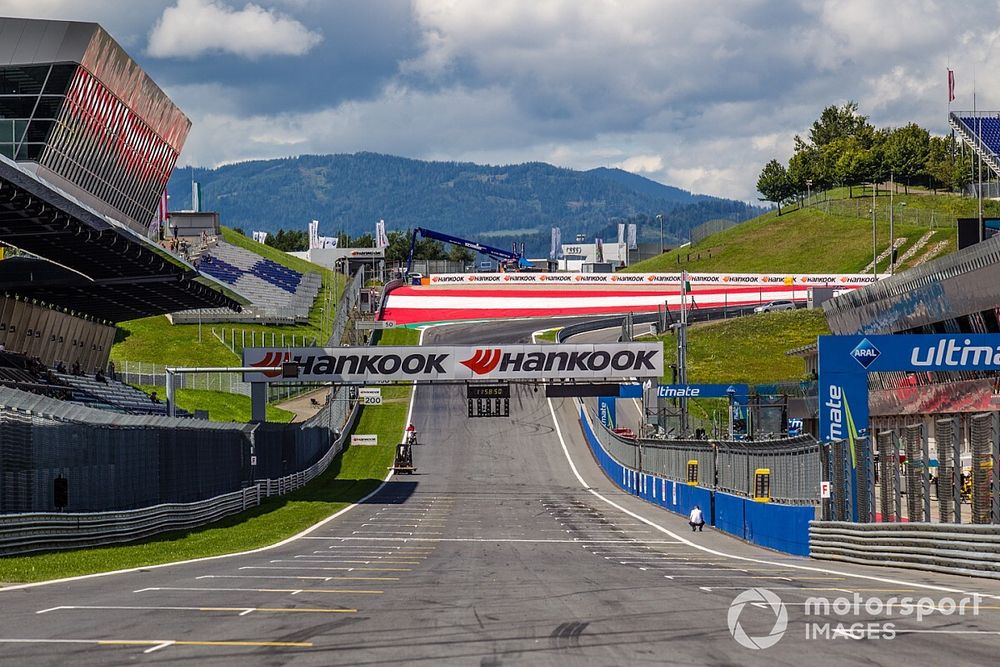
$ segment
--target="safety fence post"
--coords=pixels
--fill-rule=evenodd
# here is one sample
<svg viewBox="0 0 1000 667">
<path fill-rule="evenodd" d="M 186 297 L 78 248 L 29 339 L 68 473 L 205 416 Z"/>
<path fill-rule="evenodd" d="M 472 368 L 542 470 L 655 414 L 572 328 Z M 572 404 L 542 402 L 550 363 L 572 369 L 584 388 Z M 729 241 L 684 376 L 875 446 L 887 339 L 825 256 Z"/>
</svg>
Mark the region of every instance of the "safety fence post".
<svg viewBox="0 0 1000 667">
<path fill-rule="evenodd" d="M 879 502 L 882 522 L 898 522 L 900 517 L 896 509 L 896 501 L 899 491 L 896 481 L 898 466 L 898 455 L 895 444 L 894 432 L 889 431 L 882 431 L 877 434 L 876 439 L 879 457 L 878 467 L 879 471 L 878 477 L 880 485 Z"/>
<path fill-rule="evenodd" d="M 960 468 L 960 445 L 958 441 L 955 419 L 952 417 L 935 420 L 935 437 L 938 461 L 937 492 L 940 523 L 961 523 Z"/>
<path fill-rule="evenodd" d="M 926 462 L 923 458 L 924 445 L 923 440 L 923 424 L 905 425 L 903 432 L 906 461 L 907 513 L 909 522 L 921 522 L 925 521 L 924 510 L 924 479 L 927 474 Z"/>
<path fill-rule="evenodd" d="M 989 413 L 973 415 L 970 419 L 970 444 L 972 455 L 972 523 L 977 524 L 986 524 L 991 523 L 991 516 L 992 504 L 991 480 L 994 474 L 992 417 Z"/>
</svg>

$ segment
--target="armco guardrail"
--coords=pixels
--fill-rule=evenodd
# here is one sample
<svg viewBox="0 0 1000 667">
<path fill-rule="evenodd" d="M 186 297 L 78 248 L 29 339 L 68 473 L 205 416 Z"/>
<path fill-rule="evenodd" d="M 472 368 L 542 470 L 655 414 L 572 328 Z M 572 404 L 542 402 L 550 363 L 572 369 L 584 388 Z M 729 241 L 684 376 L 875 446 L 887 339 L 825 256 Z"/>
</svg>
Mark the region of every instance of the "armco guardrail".
<svg viewBox="0 0 1000 667">
<path fill-rule="evenodd" d="M 863 564 L 873 564 L 955 574 L 1000 578 L 1000 525 L 966 525 L 919 523 L 872 524 L 832 521 L 811 521 L 809 527 L 810 556 L 817 559 L 832 560 Z"/>
<path fill-rule="evenodd" d="M 261 498 L 260 487 L 254 486 L 243 490 L 192 503 L 159 505 L 135 510 L 79 514 L 57 513 L 32 513 L 13 515 L 0 515 L 0 556 L 60 549 L 78 548 L 134 541 L 159 533 L 204 525 L 259 504 Z"/>
<path fill-rule="evenodd" d="M 0 515 L 0 556 L 129 542 L 170 531 L 201 526 L 258 505 L 265 497 L 287 494 L 303 486 L 326 470 L 334 458 L 342 449 L 358 413 L 358 407 L 356 403 L 342 434 L 332 444 L 320 460 L 306 470 L 275 479 L 256 480 L 254 485 L 242 490 L 191 503 L 172 503 L 125 511 L 85 513 L 32 513 Z"/>
</svg>

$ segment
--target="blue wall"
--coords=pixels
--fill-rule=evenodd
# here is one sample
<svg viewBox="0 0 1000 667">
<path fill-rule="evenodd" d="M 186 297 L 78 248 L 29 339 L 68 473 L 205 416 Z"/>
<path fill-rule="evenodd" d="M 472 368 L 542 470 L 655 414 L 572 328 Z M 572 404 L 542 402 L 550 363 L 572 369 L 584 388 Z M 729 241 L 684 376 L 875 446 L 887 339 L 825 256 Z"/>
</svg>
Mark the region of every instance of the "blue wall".
<svg viewBox="0 0 1000 667">
<path fill-rule="evenodd" d="M 816 516 L 813 506 L 797 506 L 755 502 L 749 499 L 661 478 L 627 468 L 616 461 L 602 448 L 581 406 L 580 421 L 590 449 L 607 476 L 624 490 L 647 501 L 687 517 L 695 503 L 703 510 L 706 520 L 720 530 L 755 544 L 793 555 L 809 556 L 808 522 Z"/>
</svg>

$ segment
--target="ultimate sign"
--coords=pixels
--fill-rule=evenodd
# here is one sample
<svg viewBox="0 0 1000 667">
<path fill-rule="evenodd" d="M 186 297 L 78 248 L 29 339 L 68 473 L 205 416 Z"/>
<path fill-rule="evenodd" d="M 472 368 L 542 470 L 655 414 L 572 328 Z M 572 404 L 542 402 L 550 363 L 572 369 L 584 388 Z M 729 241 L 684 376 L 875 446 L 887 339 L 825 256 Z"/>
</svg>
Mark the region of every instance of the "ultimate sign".
<svg viewBox="0 0 1000 667">
<path fill-rule="evenodd" d="M 300 371 L 297 381 L 347 383 L 363 383 L 398 380 L 431 381 L 459 380 L 616 379 L 638 377 L 661 377 L 663 372 L 663 349 L 659 343 L 617 343 L 611 344 L 449 346 L 346 347 L 338 348 L 243 348 L 243 365 L 247 367 L 271 367 L 292 361 L 298 363 Z M 263 371 L 244 375 L 245 382 L 273 382 L 282 380 L 280 372 Z"/>
</svg>

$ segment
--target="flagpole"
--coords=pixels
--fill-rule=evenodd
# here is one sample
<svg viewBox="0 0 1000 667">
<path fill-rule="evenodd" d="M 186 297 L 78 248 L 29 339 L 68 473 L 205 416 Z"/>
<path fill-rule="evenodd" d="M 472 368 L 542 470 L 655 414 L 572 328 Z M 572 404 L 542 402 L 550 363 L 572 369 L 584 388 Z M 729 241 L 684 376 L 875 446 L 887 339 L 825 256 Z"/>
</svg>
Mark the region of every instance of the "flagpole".
<svg viewBox="0 0 1000 667">
<path fill-rule="evenodd" d="M 978 226 L 979 242 L 983 242 L 983 204 L 982 181 L 982 129 L 981 120 L 978 114 L 976 96 L 976 73 L 974 68 L 973 110 L 977 125 L 978 162 L 978 185 L 977 189 L 978 211 Z"/>
</svg>

